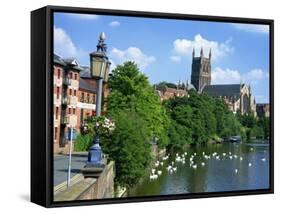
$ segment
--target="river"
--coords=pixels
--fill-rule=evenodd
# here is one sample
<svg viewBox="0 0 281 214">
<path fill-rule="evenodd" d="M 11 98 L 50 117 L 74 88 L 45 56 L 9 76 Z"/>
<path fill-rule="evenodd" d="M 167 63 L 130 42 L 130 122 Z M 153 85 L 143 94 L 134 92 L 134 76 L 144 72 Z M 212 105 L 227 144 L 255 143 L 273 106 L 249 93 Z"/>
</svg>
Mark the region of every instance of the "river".
<svg viewBox="0 0 281 214">
<path fill-rule="evenodd" d="M 171 152 L 169 158 L 163 161 L 161 157 L 158 161 L 163 162 L 163 166 L 154 167 L 156 175 L 159 169 L 162 173 L 157 179 L 151 179 L 151 172 L 136 186 L 128 190 L 127 197 L 162 195 L 194 193 L 211 192 L 234 191 L 240 190 L 269 189 L 269 144 L 262 141 L 256 141 L 248 144 L 244 143 L 233 143 L 211 144 L 205 146 L 188 148 L 185 150 L 175 150 Z M 166 168 L 174 162 L 174 167 L 177 170 L 172 173 Z M 177 152 L 182 157 L 180 162 L 175 161 Z M 192 162 L 194 163 L 190 164 L 190 159 L 193 155 Z"/>
</svg>

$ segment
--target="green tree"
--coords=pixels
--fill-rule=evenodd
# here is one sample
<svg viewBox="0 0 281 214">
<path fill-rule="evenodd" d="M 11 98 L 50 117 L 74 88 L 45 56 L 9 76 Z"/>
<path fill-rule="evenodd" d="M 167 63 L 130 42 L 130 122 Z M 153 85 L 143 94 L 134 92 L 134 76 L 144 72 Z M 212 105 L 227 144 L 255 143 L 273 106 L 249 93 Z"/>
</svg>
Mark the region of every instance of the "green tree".
<svg viewBox="0 0 281 214">
<path fill-rule="evenodd" d="M 111 115 L 114 119 L 116 126 L 111 138 L 103 138 L 102 136 L 101 145 L 104 152 L 109 155 L 109 157 L 115 161 L 116 171 L 116 175 L 115 180 L 116 184 L 126 187 L 131 187 L 138 183 L 140 178 L 145 174 L 145 169 L 149 166 L 151 159 L 151 153 L 150 144 L 148 144 L 148 128 L 142 118 L 133 110 L 123 110 L 121 111 L 117 111 Z"/>
<path fill-rule="evenodd" d="M 109 114 L 119 111 L 129 109 L 133 109 L 144 121 L 148 127 L 148 134 L 151 140 L 156 137 L 159 139 L 158 144 L 162 147 L 168 144 L 167 130 L 169 125 L 169 119 L 167 116 L 165 108 L 161 104 L 160 100 L 158 96 L 155 92 L 153 87 L 149 83 L 148 79 L 145 75 L 140 72 L 137 66 L 134 62 L 126 62 L 122 65 L 117 66 L 117 68 L 112 71 L 112 75 L 109 81 L 110 94 L 108 98 L 108 110 Z"/>
<path fill-rule="evenodd" d="M 169 124 L 169 119 L 164 108 L 161 104 L 159 97 L 155 93 L 154 89 L 149 83 L 148 79 L 144 74 L 140 72 L 137 66 L 134 62 L 126 62 L 122 65 L 118 65 L 112 72 L 109 82 L 110 93 L 108 97 L 108 103 L 107 107 L 108 117 L 115 121 L 116 128 L 112 134 L 111 138 L 104 137 L 101 144 L 104 150 L 116 163 L 116 176 L 115 180 L 118 185 L 130 187 L 137 183 L 144 173 L 151 160 L 151 155 L 150 142 L 157 138 L 157 142 L 160 147 L 166 146 L 169 142 L 167 131 Z"/>
</svg>

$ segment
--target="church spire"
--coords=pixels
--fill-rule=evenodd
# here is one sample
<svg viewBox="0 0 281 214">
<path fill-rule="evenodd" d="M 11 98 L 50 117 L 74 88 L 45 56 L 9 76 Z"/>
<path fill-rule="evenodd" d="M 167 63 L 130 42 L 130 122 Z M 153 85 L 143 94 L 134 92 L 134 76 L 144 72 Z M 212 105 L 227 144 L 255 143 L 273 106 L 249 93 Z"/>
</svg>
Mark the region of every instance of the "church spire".
<svg viewBox="0 0 281 214">
<path fill-rule="evenodd" d="M 209 60 L 211 60 L 211 56 L 212 56 L 211 52 L 211 48 L 210 47 L 209 54 Z"/>
</svg>

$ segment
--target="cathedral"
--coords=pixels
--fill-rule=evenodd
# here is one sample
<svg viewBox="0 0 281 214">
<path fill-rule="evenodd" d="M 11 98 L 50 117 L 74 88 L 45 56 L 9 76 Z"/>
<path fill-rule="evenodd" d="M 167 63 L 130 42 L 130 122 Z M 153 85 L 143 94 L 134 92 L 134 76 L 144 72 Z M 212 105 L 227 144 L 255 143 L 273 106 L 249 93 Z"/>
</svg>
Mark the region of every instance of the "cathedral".
<svg viewBox="0 0 281 214">
<path fill-rule="evenodd" d="M 245 84 L 239 83 L 241 84 L 225 84 L 211 85 L 211 51 L 210 49 L 208 58 L 204 57 L 203 48 L 201 48 L 200 55 L 199 57 L 195 57 L 195 51 L 193 48 L 192 59 L 192 63 L 191 82 L 192 86 L 200 93 L 205 93 L 211 96 L 223 99 L 226 103 L 231 111 L 234 113 L 240 112 L 242 114 L 247 114 L 251 112 L 256 113 L 256 104 L 255 99 L 251 91 L 251 87 Z"/>
</svg>

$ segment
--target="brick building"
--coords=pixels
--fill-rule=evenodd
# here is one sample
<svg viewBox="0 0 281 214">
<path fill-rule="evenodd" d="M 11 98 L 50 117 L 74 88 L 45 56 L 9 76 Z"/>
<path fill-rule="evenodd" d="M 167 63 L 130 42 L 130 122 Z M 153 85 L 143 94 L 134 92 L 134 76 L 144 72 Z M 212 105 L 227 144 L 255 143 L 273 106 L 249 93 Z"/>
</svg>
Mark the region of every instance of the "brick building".
<svg viewBox="0 0 281 214">
<path fill-rule="evenodd" d="M 74 58 L 63 58 L 55 54 L 54 55 L 53 64 L 54 62 L 53 79 L 54 83 L 53 92 L 53 96 L 54 128 L 54 133 L 53 137 L 54 145 L 54 153 L 67 153 L 69 149 L 66 134 L 69 128 L 72 127 L 79 133 L 82 124 L 85 119 L 90 116 L 95 115 L 96 104 L 96 96 L 97 82 L 90 77 L 90 72 L 88 67 L 80 66 Z M 103 96 L 105 100 L 108 93 L 108 88 L 105 82 L 103 89 Z"/>
</svg>

